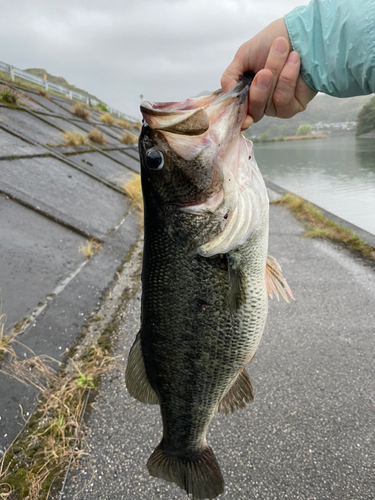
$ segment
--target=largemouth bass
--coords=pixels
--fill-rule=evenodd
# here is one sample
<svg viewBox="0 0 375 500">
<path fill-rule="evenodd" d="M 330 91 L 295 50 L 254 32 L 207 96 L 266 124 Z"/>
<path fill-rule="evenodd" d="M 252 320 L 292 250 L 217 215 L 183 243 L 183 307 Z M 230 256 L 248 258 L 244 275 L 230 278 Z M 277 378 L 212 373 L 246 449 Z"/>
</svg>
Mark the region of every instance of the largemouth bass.
<svg viewBox="0 0 375 500">
<path fill-rule="evenodd" d="M 247 112 L 249 88 L 253 75 L 244 75 L 235 88 L 227 94 L 217 91 L 210 95 L 177 103 L 157 103 L 143 102 L 141 106 L 144 122 L 139 141 L 142 186 L 144 202 L 144 252 L 143 256 L 141 328 L 130 352 L 126 372 L 126 383 L 130 394 L 141 402 L 160 405 L 164 436 L 147 463 L 150 474 L 175 483 L 197 499 L 214 498 L 224 491 L 224 483 L 217 460 L 206 441 L 206 434 L 211 420 L 216 412 L 228 413 L 245 406 L 253 397 L 252 385 L 245 370 L 246 365 L 256 353 L 266 322 L 268 294 L 291 293 L 274 258 L 267 258 L 269 201 L 264 181 L 255 161 L 252 143 L 241 134 L 241 125 Z"/>
</svg>

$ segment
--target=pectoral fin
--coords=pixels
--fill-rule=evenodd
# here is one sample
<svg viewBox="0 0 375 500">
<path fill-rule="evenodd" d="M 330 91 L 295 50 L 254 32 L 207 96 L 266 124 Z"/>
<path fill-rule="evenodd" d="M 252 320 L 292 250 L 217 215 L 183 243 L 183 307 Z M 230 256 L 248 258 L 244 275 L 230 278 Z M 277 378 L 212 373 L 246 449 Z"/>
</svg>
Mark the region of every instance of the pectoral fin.
<svg viewBox="0 0 375 500">
<path fill-rule="evenodd" d="M 242 369 L 233 385 L 220 401 L 217 410 L 219 413 L 226 414 L 233 413 L 237 409 L 241 408 L 245 408 L 248 403 L 253 400 L 253 390 L 251 382 L 248 375 L 244 369 Z"/>
<path fill-rule="evenodd" d="M 288 295 L 294 300 L 293 294 L 287 282 L 282 273 L 281 267 L 273 257 L 268 255 L 266 265 L 266 271 L 265 275 L 266 283 L 266 290 L 272 300 L 274 293 L 275 295 L 279 302 L 279 292 L 288 304 L 289 302 Z"/>
<path fill-rule="evenodd" d="M 228 278 L 228 290 L 229 296 L 228 296 L 231 315 L 233 316 L 245 300 L 245 284 L 246 278 L 245 274 L 242 269 L 240 263 L 236 262 L 236 259 L 230 254 L 224 254 L 227 256 Z"/>
<path fill-rule="evenodd" d="M 127 388 L 131 396 L 141 402 L 151 404 L 158 404 L 159 400 L 148 379 L 146 372 L 141 348 L 140 333 L 138 333 L 129 354 L 125 375 L 125 380 Z"/>
</svg>

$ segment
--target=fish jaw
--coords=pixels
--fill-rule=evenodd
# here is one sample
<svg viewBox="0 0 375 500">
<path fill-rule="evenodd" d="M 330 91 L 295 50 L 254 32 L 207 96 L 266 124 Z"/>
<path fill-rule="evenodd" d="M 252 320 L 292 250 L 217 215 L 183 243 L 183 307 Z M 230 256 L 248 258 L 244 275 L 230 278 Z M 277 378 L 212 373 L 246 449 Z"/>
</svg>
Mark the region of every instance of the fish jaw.
<svg viewBox="0 0 375 500">
<path fill-rule="evenodd" d="M 214 169 L 219 169 L 222 174 L 223 181 L 220 192 L 214 194 L 202 203 L 181 208 L 186 212 L 197 213 L 211 212 L 227 221 L 223 230 L 209 241 L 198 247 L 197 251 L 200 255 L 208 257 L 221 253 L 226 253 L 244 243 L 255 228 L 259 226 L 269 210 L 269 202 L 266 188 L 260 171 L 255 160 L 253 144 L 241 134 L 241 126 L 247 113 L 248 101 L 248 85 L 241 85 L 241 81 L 230 93 L 220 95 L 217 99 L 206 106 L 206 111 L 210 119 L 210 135 L 217 148 L 214 160 Z"/>
<path fill-rule="evenodd" d="M 168 165 L 169 177 L 165 176 L 165 182 L 170 184 L 170 189 L 163 189 L 165 196 L 164 200 L 158 199 L 160 205 L 165 205 L 157 208 L 167 220 L 165 226 L 170 236 L 181 244 L 185 241 L 190 250 L 195 246 L 195 251 L 201 255 L 208 256 L 226 252 L 243 243 L 268 211 L 268 199 L 265 186 L 254 158 L 252 143 L 244 138 L 241 133 L 241 126 L 247 114 L 249 89 L 253 75 L 245 75 L 231 91 L 224 94 L 221 90 L 200 98 L 188 99 L 180 103 L 158 103 L 142 102 L 141 109 L 145 122 L 140 141 L 141 164 L 143 155 L 148 149 L 143 147 L 144 135 L 148 135 L 148 144 L 162 143 L 164 155 L 169 157 Z M 179 196 L 177 191 L 182 190 L 185 181 L 194 186 L 189 195 Z M 204 237 L 197 227 L 197 217 L 205 224 Z M 194 226 L 194 235 L 189 235 L 189 225 Z M 146 189 L 153 189 L 149 182 Z M 196 217 L 194 222 L 187 216 Z M 175 195 L 172 201 L 170 193 Z"/>
</svg>

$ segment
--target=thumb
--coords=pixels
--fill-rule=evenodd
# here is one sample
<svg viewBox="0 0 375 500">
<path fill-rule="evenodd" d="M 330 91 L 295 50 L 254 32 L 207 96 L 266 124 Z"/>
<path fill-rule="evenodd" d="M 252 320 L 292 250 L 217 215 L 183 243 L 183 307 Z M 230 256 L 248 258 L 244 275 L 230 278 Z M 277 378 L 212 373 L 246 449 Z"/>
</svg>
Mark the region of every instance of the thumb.
<svg viewBox="0 0 375 500">
<path fill-rule="evenodd" d="M 229 92 L 238 82 L 241 76 L 245 71 L 244 67 L 239 60 L 235 57 L 231 64 L 227 68 L 224 72 L 221 78 L 221 86 L 224 93 Z"/>
</svg>

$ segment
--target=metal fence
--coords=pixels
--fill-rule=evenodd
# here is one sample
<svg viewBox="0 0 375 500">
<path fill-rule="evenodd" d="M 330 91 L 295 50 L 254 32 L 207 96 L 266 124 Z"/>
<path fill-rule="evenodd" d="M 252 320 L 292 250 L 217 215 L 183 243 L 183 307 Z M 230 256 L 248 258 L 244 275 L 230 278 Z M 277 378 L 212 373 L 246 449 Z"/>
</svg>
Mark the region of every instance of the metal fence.
<svg viewBox="0 0 375 500">
<path fill-rule="evenodd" d="M 70 99 L 76 99 L 84 102 L 89 105 L 98 106 L 99 104 L 103 104 L 111 114 L 124 118 L 132 122 L 136 122 L 136 119 L 107 105 L 87 96 L 85 96 L 74 91 L 48 81 L 47 78 L 38 77 L 13 66 L 0 61 L 0 71 L 9 74 L 12 81 L 13 81 L 17 78 L 25 80 L 43 87 L 47 90 L 49 89 L 64 95 Z"/>
</svg>

